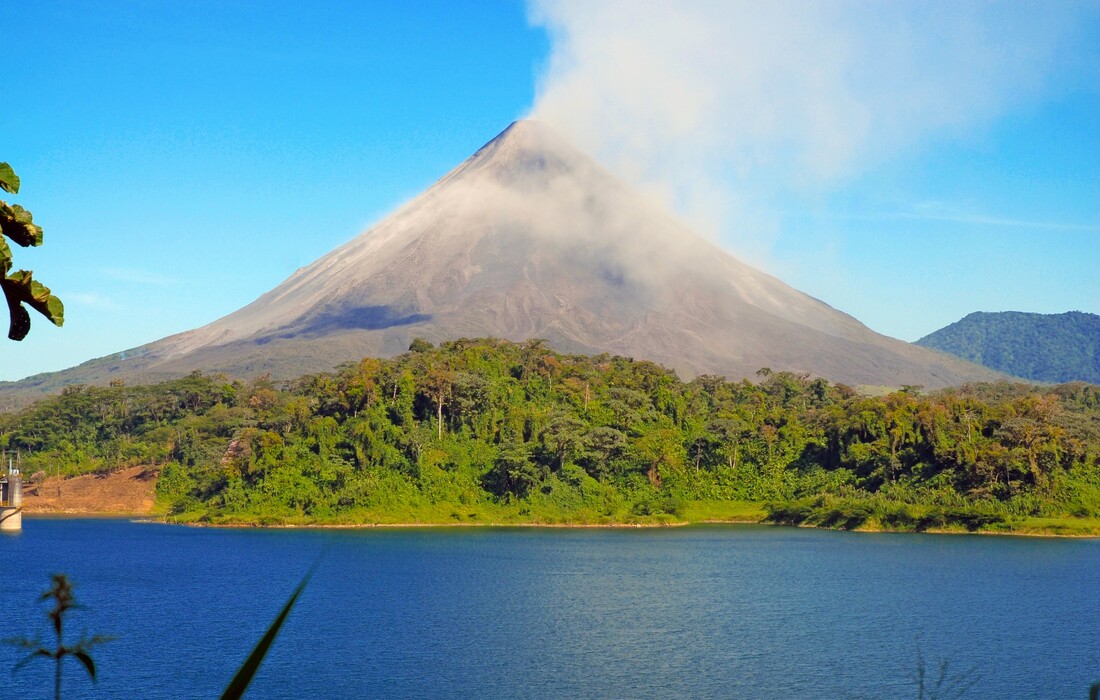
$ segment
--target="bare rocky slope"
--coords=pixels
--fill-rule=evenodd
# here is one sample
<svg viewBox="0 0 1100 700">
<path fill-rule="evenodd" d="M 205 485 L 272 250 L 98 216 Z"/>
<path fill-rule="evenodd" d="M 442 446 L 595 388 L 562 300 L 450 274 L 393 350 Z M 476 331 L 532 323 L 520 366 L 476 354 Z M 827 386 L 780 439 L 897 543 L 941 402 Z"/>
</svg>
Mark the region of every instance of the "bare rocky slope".
<svg viewBox="0 0 1100 700">
<path fill-rule="evenodd" d="M 200 370 L 247 376 L 268 372 L 282 378 L 325 369 L 367 355 L 388 356 L 403 352 L 417 335 L 434 341 L 463 337 L 543 338 L 565 352 L 607 352 L 660 362 L 687 377 L 702 373 L 749 377 L 762 367 L 811 373 L 850 384 L 942 386 L 1000 376 L 977 365 L 875 333 L 855 319 L 735 259 L 683 225 L 537 121 L 516 122 L 414 200 L 356 238 L 304 268 L 250 304 L 206 326 L 60 372 L 40 375 L 1 388 L 0 395 L 54 390 L 67 384 L 157 380 Z"/>
</svg>

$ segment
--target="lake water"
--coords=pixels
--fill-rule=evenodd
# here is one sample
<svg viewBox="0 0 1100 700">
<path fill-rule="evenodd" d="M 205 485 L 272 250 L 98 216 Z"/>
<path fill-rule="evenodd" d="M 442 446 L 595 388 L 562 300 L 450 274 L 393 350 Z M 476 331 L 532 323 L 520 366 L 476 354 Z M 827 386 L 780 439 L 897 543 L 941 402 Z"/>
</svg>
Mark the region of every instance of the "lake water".
<svg viewBox="0 0 1100 700">
<path fill-rule="evenodd" d="M 914 698 L 918 650 L 934 677 L 941 661 L 973 687 L 964 698 L 1086 698 L 1089 683 L 1100 679 L 1100 540 L 846 533 L 758 526 L 717 526 L 636 530 L 509 529 L 217 530 L 103 520 L 27 519 L 22 534 L 0 537 L 0 637 L 47 633 L 42 608 L 34 603 L 55 571 L 68 572 L 86 609 L 72 613 L 69 629 L 116 636 L 94 652 L 101 678 L 93 687 L 72 659 L 65 673 L 65 698 L 216 698 L 312 562 L 324 552 L 316 575 L 289 619 L 249 693 L 258 698 Z M 0 698 L 48 698 L 52 692 L 52 665 L 37 659 L 12 677 L 19 650 L 0 646 Z"/>
</svg>

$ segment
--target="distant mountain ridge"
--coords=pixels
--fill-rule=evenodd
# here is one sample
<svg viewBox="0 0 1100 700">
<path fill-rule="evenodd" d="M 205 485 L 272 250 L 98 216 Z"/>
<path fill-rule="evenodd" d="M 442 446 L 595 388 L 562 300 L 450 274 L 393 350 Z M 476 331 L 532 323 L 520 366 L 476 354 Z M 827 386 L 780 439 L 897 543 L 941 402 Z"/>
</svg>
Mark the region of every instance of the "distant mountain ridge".
<svg viewBox="0 0 1100 700">
<path fill-rule="evenodd" d="M 290 378 L 370 355 L 388 357 L 405 351 L 415 336 L 434 341 L 491 336 L 516 341 L 545 337 L 558 351 L 595 354 L 603 352 L 659 362 L 687 377 L 705 373 L 751 378 L 760 367 L 809 373 L 849 384 L 942 386 L 999 377 L 985 368 L 872 332 L 857 320 L 741 262 L 686 227 L 539 121 L 515 122 L 427 190 L 354 239 L 300 270 L 247 306 L 205 326 L 64 371 L 33 377 L 0 389 L 0 393 L 55 390 L 67 384 L 162 380 L 200 370 L 247 377 L 266 372 L 277 378 Z"/>
<path fill-rule="evenodd" d="M 942 351 L 1011 375 L 1036 381 L 1055 383 L 1078 381 L 1100 384 L 1100 315 L 1077 311 L 1057 314 L 1010 312 L 975 312 L 916 341 L 917 345 Z"/>
</svg>

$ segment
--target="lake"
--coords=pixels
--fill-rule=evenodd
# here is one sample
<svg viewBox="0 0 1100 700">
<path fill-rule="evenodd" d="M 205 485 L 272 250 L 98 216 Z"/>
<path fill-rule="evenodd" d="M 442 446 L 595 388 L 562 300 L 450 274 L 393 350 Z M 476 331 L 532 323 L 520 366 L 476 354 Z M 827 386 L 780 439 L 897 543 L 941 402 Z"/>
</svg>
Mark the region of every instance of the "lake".
<svg viewBox="0 0 1100 700">
<path fill-rule="evenodd" d="M 71 658 L 65 674 L 65 698 L 216 698 L 314 560 L 323 555 L 315 576 L 285 626 L 249 693 L 255 698 L 915 698 L 918 653 L 933 680 L 942 661 L 973 698 L 1086 698 L 1089 684 L 1100 679 L 1100 540 L 853 533 L 760 526 L 700 526 L 660 529 L 451 528 L 330 530 L 204 529 L 110 520 L 26 518 L 23 533 L 0 537 L 1 637 L 47 633 L 43 608 L 34 602 L 56 571 L 69 573 L 85 609 L 71 613 L 69 630 L 117 637 L 94 652 L 101 679 L 94 687 Z M 9 673 L 21 651 L 5 645 L 0 648 L 0 697 L 47 698 L 52 694 L 52 665 L 38 658 L 14 676 Z"/>
</svg>

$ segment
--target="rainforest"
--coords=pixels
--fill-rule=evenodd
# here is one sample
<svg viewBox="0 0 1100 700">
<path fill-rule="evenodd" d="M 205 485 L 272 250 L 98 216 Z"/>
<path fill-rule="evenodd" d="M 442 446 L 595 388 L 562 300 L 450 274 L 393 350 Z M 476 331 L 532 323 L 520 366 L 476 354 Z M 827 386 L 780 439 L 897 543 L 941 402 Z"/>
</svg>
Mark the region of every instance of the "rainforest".
<svg viewBox="0 0 1100 700">
<path fill-rule="evenodd" d="M 150 386 L 74 386 L 21 411 L 0 416 L 0 446 L 19 459 L 31 485 L 48 475 L 101 473 L 141 465 L 157 473 L 158 513 L 168 521 L 233 525 L 498 524 L 586 525 L 665 524 L 705 521 L 760 521 L 856 529 L 1010 532 L 1046 534 L 1100 535 L 1100 386 L 1078 383 L 1050 386 L 1008 383 L 973 384 L 930 392 L 910 385 L 876 397 L 813 376 L 760 369 L 756 382 L 701 375 L 686 383 L 658 364 L 605 354 L 593 356 L 560 354 L 538 340 L 516 343 L 494 339 L 460 339 L 435 346 L 419 338 L 400 356 L 353 363 L 279 384 L 264 376 L 244 382 L 204 372 Z"/>
</svg>

